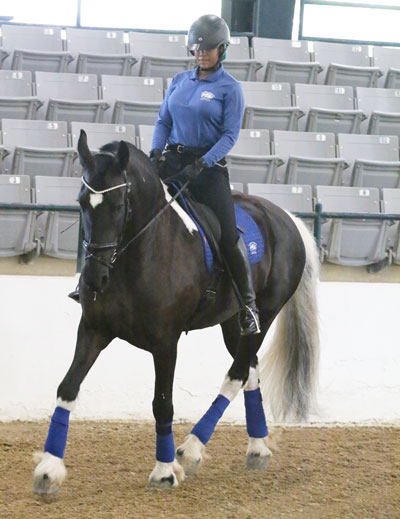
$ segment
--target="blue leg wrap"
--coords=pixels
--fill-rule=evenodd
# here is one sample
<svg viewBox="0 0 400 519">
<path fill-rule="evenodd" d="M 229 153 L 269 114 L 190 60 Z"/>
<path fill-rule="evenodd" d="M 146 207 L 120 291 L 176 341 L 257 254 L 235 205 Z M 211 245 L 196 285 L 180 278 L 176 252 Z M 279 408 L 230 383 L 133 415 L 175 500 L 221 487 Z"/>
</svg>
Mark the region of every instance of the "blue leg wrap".
<svg viewBox="0 0 400 519">
<path fill-rule="evenodd" d="M 193 434 L 205 445 L 209 440 L 214 431 L 216 425 L 231 401 L 222 395 L 218 395 L 207 412 L 203 416 L 200 420 L 194 427 L 190 433 Z"/>
<path fill-rule="evenodd" d="M 46 442 L 44 447 L 44 451 L 63 459 L 65 450 L 68 432 L 70 411 L 58 406 L 57 406 L 52 417 Z"/>
<path fill-rule="evenodd" d="M 162 425 L 156 424 L 156 431 L 157 435 L 156 444 L 156 460 L 161 462 L 168 463 L 173 462 L 175 458 L 175 449 L 172 428 L 172 423 Z"/>
<path fill-rule="evenodd" d="M 265 438 L 268 434 L 268 430 L 266 422 L 265 415 L 262 403 L 260 388 L 250 391 L 244 391 L 247 430 L 249 437 L 256 438 Z"/>
</svg>

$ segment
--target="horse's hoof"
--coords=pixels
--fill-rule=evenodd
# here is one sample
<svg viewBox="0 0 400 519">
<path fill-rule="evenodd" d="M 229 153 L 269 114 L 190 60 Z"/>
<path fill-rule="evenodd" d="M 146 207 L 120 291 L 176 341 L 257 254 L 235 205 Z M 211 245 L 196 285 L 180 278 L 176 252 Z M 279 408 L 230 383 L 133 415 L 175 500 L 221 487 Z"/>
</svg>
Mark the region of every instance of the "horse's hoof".
<svg viewBox="0 0 400 519">
<path fill-rule="evenodd" d="M 199 467 L 201 465 L 202 459 L 201 457 L 197 459 L 188 458 L 185 454 L 185 451 L 179 447 L 176 452 L 176 458 L 179 463 L 183 467 L 186 476 L 192 476 L 196 475 Z"/>
<path fill-rule="evenodd" d="M 190 476 L 196 475 L 198 470 L 202 463 L 205 452 L 205 447 L 199 439 L 195 435 L 191 434 L 185 439 L 185 442 L 181 446 L 177 448 L 176 453 L 176 458 L 185 471 L 185 475 Z"/>
<path fill-rule="evenodd" d="M 59 489 L 66 476 L 67 472 L 62 459 L 55 456 L 47 452 L 45 453 L 42 452 L 34 454 L 34 460 L 39 463 L 34 472 L 33 493 L 43 496 L 55 494 Z"/>
<path fill-rule="evenodd" d="M 268 441 L 267 438 L 251 438 L 250 436 L 247 452 L 247 459 L 246 463 L 247 469 L 252 470 L 257 470 L 264 471 L 268 468 L 272 453 L 267 445 Z"/>
<path fill-rule="evenodd" d="M 256 470 L 263 471 L 267 470 L 268 467 L 270 462 L 271 456 L 272 455 L 265 455 L 263 456 L 258 453 L 251 453 L 247 455 L 247 457 L 246 466 L 248 470 Z"/>
<path fill-rule="evenodd" d="M 164 490 L 169 490 L 177 487 L 179 483 L 183 481 L 185 476 L 183 468 L 175 460 L 171 463 L 165 463 L 157 461 L 156 465 L 151 474 L 149 478 L 149 487 Z"/>
</svg>

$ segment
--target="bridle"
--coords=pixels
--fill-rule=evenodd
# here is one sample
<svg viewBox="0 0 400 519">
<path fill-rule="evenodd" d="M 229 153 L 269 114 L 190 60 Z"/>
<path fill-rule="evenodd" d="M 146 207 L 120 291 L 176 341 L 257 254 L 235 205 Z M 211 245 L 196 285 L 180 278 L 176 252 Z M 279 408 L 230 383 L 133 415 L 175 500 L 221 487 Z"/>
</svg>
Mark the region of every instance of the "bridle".
<svg viewBox="0 0 400 519">
<path fill-rule="evenodd" d="M 85 187 L 95 194 L 105 194 L 117 189 L 125 188 L 124 201 L 125 208 L 124 223 L 120 235 L 116 241 L 106 243 L 102 244 L 89 242 L 83 238 L 83 246 L 86 252 L 85 260 L 92 259 L 111 269 L 114 267 L 114 263 L 121 254 L 126 251 L 129 246 L 150 227 L 183 192 L 189 184 L 189 180 L 185 182 L 181 188 L 174 195 L 158 212 L 147 224 L 122 247 L 122 240 L 129 222 L 132 210 L 130 200 L 131 182 L 128 181 L 126 169 L 121 171 L 124 177 L 124 183 L 102 190 L 97 190 L 93 189 L 82 175 L 81 181 Z M 113 249 L 109 262 L 97 255 L 96 252 L 108 250 Z M 103 151 L 95 155 L 107 155 L 116 158 L 114 153 Z"/>
</svg>

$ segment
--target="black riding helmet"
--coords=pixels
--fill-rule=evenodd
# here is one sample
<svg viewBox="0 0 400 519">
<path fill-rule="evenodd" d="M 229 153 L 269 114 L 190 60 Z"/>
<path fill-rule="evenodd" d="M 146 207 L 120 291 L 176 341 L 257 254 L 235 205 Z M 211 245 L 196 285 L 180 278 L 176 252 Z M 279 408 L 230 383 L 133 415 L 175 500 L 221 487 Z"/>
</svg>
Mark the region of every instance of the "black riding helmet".
<svg viewBox="0 0 400 519">
<path fill-rule="evenodd" d="M 230 32 L 227 24 L 223 19 L 215 15 L 203 15 L 194 22 L 191 26 L 188 33 L 188 49 L 193 55 L 196 50 L 210 50 L 216 48 L 220 49 L 219 56 L 219 61 L 222 61 L 225 57 L 225 52 L 230 43 Z"/>
</svg>

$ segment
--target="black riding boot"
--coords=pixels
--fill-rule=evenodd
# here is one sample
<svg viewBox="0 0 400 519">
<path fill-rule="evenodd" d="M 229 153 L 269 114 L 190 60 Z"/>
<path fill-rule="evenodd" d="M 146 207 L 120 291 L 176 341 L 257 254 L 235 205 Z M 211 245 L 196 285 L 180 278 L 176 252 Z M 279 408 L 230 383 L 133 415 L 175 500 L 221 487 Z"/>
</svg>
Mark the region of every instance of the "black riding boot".
<svg viewBox="0 0 400 519">
<path fill-rule="evenodd" d="M 240 312 L 240 317 L 241 335 L 246 335 L 261 333 L 258 312 L 255 300 L 256 298 L 253 285 L 250 264 L 248 258 L 246 246 L 241 236 L 234 247 L 230 250 L 229 257 L 226 258 L 234 280 L 238 288 L 245 305 Z"/>
<path fill-rule="evenodd" d="M 69 294 L 68 293 L 68 297 L 74 300 L 75 302 L 80 303 L 79 284 L 74 291 Z"/>
</svg>

